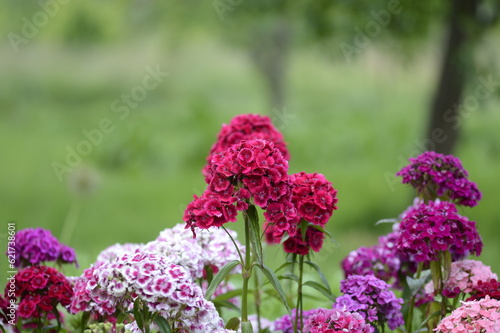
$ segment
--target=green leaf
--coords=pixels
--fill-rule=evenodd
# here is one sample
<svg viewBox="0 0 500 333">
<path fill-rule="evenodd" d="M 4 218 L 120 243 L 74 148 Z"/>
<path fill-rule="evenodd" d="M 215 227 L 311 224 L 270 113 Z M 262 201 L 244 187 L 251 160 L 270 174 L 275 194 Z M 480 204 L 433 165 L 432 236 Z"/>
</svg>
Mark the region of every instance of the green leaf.
<svg viewBox="0 0 500 333">
<path fill-rule="evenodd" d="M 230 319 L 229 319 L 227 323 L 226 324 L 225 328 L 231 330 L 237 331 L 240 325 L 240 320 L 238 317 L 234 317 Z"/>
<path fill-rule="evenodd" d="M 275 272 L 277 272 L 289 266 L 296 264 L 296 262 L 292 261 L 287 261 L 276 269 Z"/>
<path fill-rule="evenodd" d="M 399 222 L 400 222 L 400 220 L 396 218 L 391 218 L 387 219 L 382 219 L 376 222 L 375 225 L 378 225 L 384 223 L 394 223 L 392 224 Z"/>
<path fill-rule="evenodd" d="M 331 293 L 331 289 L 328 281 L 320 269 L 320 267 L 316 264 L 310 261 L 303 261 L 310 266 L 315 269 L 319 276 L 323 284 L 327 290 Z"/>
<path fill-rule="evenodd" d="M 249 205 L 248 209 L 245 212 L 246 216 L 248 219 L 250 235 L 250 241 L 252 249 L 252 253 L 253 253 L 258 263 L 261 267 L 263 264 L 263 253 L 261 240 L 260 235 L 260 228 L 258 216 L 256 209 L 254 205 Z"/>
<path fill-rule="evenodd" d="M 157 315 L 154 319 L 154 321 L 159 328 L 159 332 L 162 333 L 171 333 L 172 331 L 168 322 L 164 317 Z"/>
<path fill-rule="evenodd" d="M 213 302 L 216 307 L 224 307 L 233 310 L 237 312 L 240 312 L 241 310 L 239 307 L 232 303 L 226 300 L 222 301 L 216 301 L 214 300 Z"/>
<path fill-rule="evenodd" d="M 253 333 L 253 330 L 252 325 L 250 321 L 243 321 L 245 322 L 241 322 L 241 333 Z"/>
<path fill-rule="evenodd" d="M 314 281 L 307 281 L 303 283 L 304 286 L 308 286 L 318 291 L 328 298 L 329 300 L 334 301 L 335 301 L 336 297 L 331 293 L 332 292 L 322 285 Z"/>
<path fill-rule="evenodd" d="M 214 299 L 213 298 L 213 302 L 220 301 L 228 300 L 229 299 L 242 295 L 242 288 L 238 288 L 238 289 L 231 290 L 223 294 L 219 295 Z M 250 290 L 249 292 L 251 292 Z"/>
<path fill-rule="evenodd" d="M 428 282 L 430 278 L 431 272 L 430 270 L 425 270 L 421 272 L 420 277 L 421 278 L 413 278 L 409 276 L 406 277 L 406 281 L 409 289 L 411 297 L 414 297 L 417 293 L 422 287 L 422 286 Z"/>
<path fill-rule="evenodd" d="M 134 311 L 133 309 L 134 317 L 135 321 L 136 321 L 139 328 L 139 329 L 143 330 L 144 326 L 144 321 L 142 315 L 140 298 L 136 298 L 136 299 L 134 302 Z"/>
<path fill-rule="evenodd" d="M 208 288 L 205 294 L 205 298 L 209 300 L 212 296 L 216 289 L 220 284 L 239 263 L 240 265 L 240 261 L 236 260 L 234 260 L 227 263 L 227 264 L 222 267 L 213 279 Z"/>
<path fill-rule="evenodd" d="M 291 280 L 296 282 L 300 281 L 297 275 L 292 273 L 287 272 L 289 273 L 285 273 L 282 275 L 278 276 L 279 281 L 280 280 L 284 279 Z"/>
<path fill-rule="evenodd" d="M 117 323 L 119 324 L 123 323 L 128 316 L 128 313 L 124 312 L 120 313 L 117 317 Z M 90 316 L 90 313 L 89 314 Z"/>
<path fill-rule="evenodd" d="M 270 282 L 274 289 L 278 294 L 280 300 L 285 306 L 288 312 L 290 312 L 290 309 L 287 301 L 286 296 L 280 282 L 273 271 L 268 267 L 265 265 L 261 266 L 263 267 L 256 266 L 259 267 Z"/>
</svg>

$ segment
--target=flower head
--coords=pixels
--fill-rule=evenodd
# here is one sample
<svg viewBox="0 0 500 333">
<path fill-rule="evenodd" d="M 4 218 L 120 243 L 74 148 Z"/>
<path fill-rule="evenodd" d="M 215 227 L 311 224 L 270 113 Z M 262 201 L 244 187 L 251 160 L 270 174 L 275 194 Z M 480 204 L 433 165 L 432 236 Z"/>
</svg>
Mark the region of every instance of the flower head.
<svg viewBox="0 0 500 333">
<path fill-rule="evenodd" d="M 467 179 L 468 175 L 467 171 L 463 168 L 459 159 L 451 155 L 445 155 L 433 152 L 425 152 L 415 158 L 410 158 L 410 164 L 395 174 L 403 177 L 403 183 L 408 183 L 416 189 L 418 193 L 432 200 L 442 197 L 448 198 L 458 204 L 472 207 L 476 205 L 481 198 L 481 193 L 478 189 L 476 184 Z"/>
<path fill-rule="evenodd" d="M 256 205 L 264 209 L 266 219 L 283 231 L 288 231 L 298 220 L 296 211 L 291 202 L 290 185 L 288 181 L 288 162 L 272 142 L 261 140 L 244 140 L 213 156 L 211 166 L 211 176 L 207 179 L 209 186 L 203 194 L 188 205 L 183 218 L 190 228 L 196 227 L 204 229 L 221 226 L 226 223 L 236 221 L 236 211 L 246 210 L 251 200 Z"/>
<path fill-rule="evenodd" d="M 284 315 L 283 317 L 279 318 L 274 321 L 274 330 L 277 331 L 281 331 L 284 333 L 293 333 L 294 331 L 294 324 L 296 320 L 297 310 L 298 309 L 292 309 L 291 311 L 291 315 Z M 302 315 L 303 321 L 304 323 L 310 315 L 311 315 L 318 310 L 314 309 L 312 310 L 306 310 L 302 311 Z"/>
<path fill-rule="evenodd" d="M 476 229 L 476 225 L 474 221 L 470 221 L 465 217 L 459 215 L 454 204 L 449 202 L 441 202 L 438 200 L 421 205 L 416 209 L 408 214 L 403 220 L 400 225 L 401 230 L 396 245 L 399 253 L 410 256 L 414 256 L 415 261 L 419 262 L 436 261 L 441 251 L 450 251 L 456 261 L 470 254 L 480 255 L 482 248 L 482 241 Z"/>
<path fill-rule="evenodd" d="M 44 314 L 53 312 L 59 303 L 63 306 L 69 305 L 73 296 L 72 286 L 65 276 L 53 268 L 45 266 L 31 266 L 21 270 L 14 276 L 15 284 L 15 297 L 19 298 L 18 309 L 18 316 L 25 319 L 34 318 L 41 318 Z M 7 292 L 8 284 L 6 290 L 6 295 L 12 294 Z"/>
<path fill-rule="evenodd" d="M 340 291 L 344 294 L 336 298 L 333 308 L 356 312 L 360 313 L 363 318 L 370 322 L 387 323 L 390 329 L 395 329 L 404 324 L 403 318 L 401 312 L 401 305 L 404 301 L 400 298 L 397 298 L 394 293 L 389 289 L 390 287 L 387 283 L 377 278 L 373 275 L 351 275 L 341 281 Z"/>
<path fill-rule="evenodd" d="M 477 285 L 475 285 L 472 292 L 470 294 L 472 295 L 466 301 L 478 300 L 484 298 L 488 296 L 493 299 L 500 300 L 500 284 L 497 279 L 492 279 L 485 281 L 478 281 Z"/>
<path fill-rule="evenodd" d="M 482 262 L 474 260 L 460 260 L 452 263 L 449 278 L 444 284 L 443 295 L 453 299 L 461 293 L 468 294 L 477 289 L 480 281 L 486 282 L 492 279 L 497 280 L 498 278 L 496 274 L 492 273 L 491 268 L 483 264 Z M 425 286 L 425 292 L 428 294 L 434 294 L 434 287 L 432 281 Z"/>
<path fill-rule="evenodd" d="M 433 330 L 439 333 L 477 332 L 486 333 L 495 333 L 500 332 L 500 301 L 487 296 L 483 299 L 475 301 L 462 302 L 462 305 L 456 309 L 449 315 L 441 320 L 437 327 Z"/>
<path fill-rule="evenodd" d="M 211 170 L 211 165 L 213 156 L 219 153 L 223 152 L 231 146 L 245 140 L 249 140 L 260 139 L 273 142 L 275 146 L 281 153 L 286 160 L 289 160 L 289 153 L 286 147 L 283 136 L 273 125 L 269 117 L 255 114 L 245 114 L 234 117 L 229 124 L 224 124 L 221 129 L 218 135 L 217 140 L 213 145 L 207 158 L 207 163 L 203 170 L 204 176 L 209 177 Z"/>
<path fill-rule="evenodd" d="M 76 258 L 75 251 L 70 247 L 60 243 L 52 234 L 49 230 L 38 228 L 28 228 L 20 230 L 16 234 L 16 239 L 14 247 L 15 251 L 15 260 L 14 267 L 19 268 L 26 267 L 32 265 L 38 265 L 44 262 L 55 261 L 62 263 L 77 263 Z"/>
<path fill-rule="evenodd" d="M 304 324 L 303 333 L 330 333 L 339 332 L 362 333 L 373 333 L 375 328 L 368 324 L 362 316 L 355 312 L 351 312 L 338 309 L 324 309 L 320 308 L 315 310 L 307 319 Z"/>
</svg>

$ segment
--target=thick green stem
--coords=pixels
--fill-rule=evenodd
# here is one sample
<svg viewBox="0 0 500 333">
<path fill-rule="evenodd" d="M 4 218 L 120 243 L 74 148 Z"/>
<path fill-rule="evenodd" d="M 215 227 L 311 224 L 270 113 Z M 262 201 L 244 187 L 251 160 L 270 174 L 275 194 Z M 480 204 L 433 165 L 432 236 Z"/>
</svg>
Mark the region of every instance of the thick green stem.
<svg viewBox="0 0 500 333">
<path fill-rule="evenodd" d="M 242 308 L 241 306 L 242 314 L 242 322 L 248 321 L 248 286 L 251 275 L 252 266 L 251 259 L 250 231 L 250 218 L 248 212 L 243 212 L 244 221 L 245 225 L 245 245 L 246 249 L 245 254 L 245 261 L 242 270 L 243 283 L 242 290 Z"/>
<path fill-rule="evenodd" d="M 259 275 L 255 273 L 254 280 L 254 293 L 255 307 L 257 319 L 258 330 L 260 333 L 261 329 L 261 321 L 260 306 L 261 300 L 259 286 L 260 285 L 259 280 Z"/>
<path fill-rule="evenodd" d="M 406 331 L 407 333 L 411 333 L 412 332 L 413 320 L 413 316 L 415 304 L 415 296 L 411 296 L 410 303 L 408 311 L 408 316 L 406 322 Z M 420 262 L 417 269 L 416 276 L 417 280 L 420 276 L 423 266 L 423 263 L 421 262 Z"/>
</svg>

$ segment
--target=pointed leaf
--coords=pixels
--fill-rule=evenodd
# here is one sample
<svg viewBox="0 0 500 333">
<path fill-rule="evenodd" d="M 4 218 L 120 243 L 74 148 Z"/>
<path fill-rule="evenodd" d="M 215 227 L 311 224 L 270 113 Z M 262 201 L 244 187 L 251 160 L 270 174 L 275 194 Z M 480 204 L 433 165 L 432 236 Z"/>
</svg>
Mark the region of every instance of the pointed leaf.
<svg viewBox="0 0 500 333">
<path fill-rule="evenodd" d="M 331 289 L 328 281 L 320 269 L 320 267 L 316 264 L 310 261 L 303 261 L 307 264 L 315 269 L 324 285 L 327 290 L 331 293 Z"/>
<path fill-rule="evenodd" d="M 258 263 L 261 267 L 263 264 L 263 253 L 261 240 L 260 235 L 260 228 L 257 211 L 254 205 L 249 205 L 249 206 L 245 213 L 248 219 L 250 235 L 250 240 L 252 249 L 252 253 L 253 253 Z"/>
<path fill-rule="evenodd" d="M 240 325 L 240 320 L 238 317 L 234 317 L 230 319 L 229 319 L 225 327 L 227 329 L 237 331 Z"/>
<path fill-rule="evenodd" d="M 265 265 L 261 266 L 263 267 L 256 266 L 259 267 L 270 282 L 274 289 L 278 294 L 280 300 L 285 306 L 288 312 L 290 312 L 290 310 L 286 297 L 285 293 L 282 287 L 280 282 L 273 271 L 268 267 Z"/>
<path fill-rule="evenodd" d="M 376 222 L 375 225 L 377 225 L 385 223 L 396 223 L 400 221 L 399 219 L 394 218 L 391 218 L 387 219 L 382 219 Z"/>
<path fill-rule="evenodd" d="M 168 322 L 164 317 L 157 315 L 154 319 L 154 321 L 159 328 L 159 332 L 162 333 L 171 333 L 172 331 Z"/>
<path fill-rule="evenodd" d="M 296 274 L 290 273 L 285 273 L 282 275 L 278 276 L 278 278 L 279 280 L 286 279 L 298 282 L 299 280 L 298 276 Z"/>
<path fill-rule="evenodd" d="M 134 302 L 134 308 L 133 312 L 134 314 L 134 318 L 137 323 L 138 327 L 142 330 L 144 327 L 144 323 L 142 315 L 140 300 L 140 298 L 136 298 L 136 299 Z"/>
<path fill-rule="evenodd" d="M 415 296 L 417 293 L 422 287 L 422 286 L 428 282 L 430 278 L 431 272 L 430 270 L 425 270 L 421 272 L 420 277 L 421 278 L 413 278 L 409 276 L 406 277 L 406 281 L 409 289 L 411 297 Z"/>
<path fill-rule="evenodd" d="M 308 286 L 318 291 L 328 298 L 329 300 L 334 301 L 335 301 L 336 297 L 326 288 L 322 285 L 314 281 L 307 281 L 303 283 L 303 285 Z"/>
<path fill-rule="evenodd" d="M 229 274 L 240 262 L 238 260 L 234 260 L 227 263 L 227 264 L 222 267 L 213 279 L 206 291 L 205 296 L 206 299 L 210 299 L 215 291 L 216 289 L 220 284 Z"/>
<path fill-rule="evenodd" d="M 222 307 L 227 308 L 233 310 L 237 312 L 240 312 L 241 310 L 239 307 L 232 303 L 226 300 L 222 301 L 213 301 L 214 305 L 218 307 Z"/>
<path fill-rule="evenodd" d="M 213 302 L 220 301 L 228 300 L 229 299 L 242 295 L 242 289 L 240 288 L 232 290 L 231 290 L 223 294 L 219 295 L 215 298 L 214 297 Z M 248 292 L 250 293 L 253 292 L 249 290 Z"/>
</svg>

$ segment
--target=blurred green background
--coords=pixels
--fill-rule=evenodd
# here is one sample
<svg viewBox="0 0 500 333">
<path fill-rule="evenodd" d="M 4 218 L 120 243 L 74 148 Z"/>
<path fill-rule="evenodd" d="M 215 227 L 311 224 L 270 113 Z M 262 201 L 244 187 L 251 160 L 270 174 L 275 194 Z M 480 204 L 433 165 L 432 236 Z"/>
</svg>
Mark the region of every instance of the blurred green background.
<svg viewBox="0 0 500 333">
<path fill-rule="evenodd" d="M 412 157 L 431 146 L 424 139 L 440 73 L 449 9 L 444 9 L 429 22 L 395 18 L 351 58 L 346 57 L 339 45 L 344 42 L 352 44 L 356 36 L 355 27 L 374 20 L 369 11 L 385 9 L 387 2 L 352 1 L 361 8 L 347 7 L 343 1 L 317 1 L 317 9 L 295 8 L 286 1 L 268 2 L 254 7 L 242 1 L 78 1 L 23 2 L 10 0 L 0 3 L 0 76 L 0 195 L 2 228 L 0 240 L 4 245 L 8 222 L 15 221 L 18 228 L 45 227 L 77 250 L 80 268 L 66 268 L 68 274 L 80 274 L 105 247 L 116 243 L 153 241 L 162 229 L 181 223 L 183 211 L 194 194 L 202 194 L 205 184 L 200 170 L 222 124 L 241 113 L 257 113 L 270 116 L 284 135 L 291 153 L 290 172 L 321 172 L 338 188 L 339 205 L 328 226 L 338 245 L 328 244 L 328 255 L 317 255 L 320 266 L 326 271 L 334 289 L 342 277 L 339 264 L 345 255 L 358 247 L 376 244 L 377 237 L 390 231 L 390 225 L 374 225 L 377 220 L 398 216 L 412 201 L 413 191 L 393 176 Z M 500 274 L 498 233 L 500 189 L 499 82 L 499 30 L 497 24 L 476 38 L 471 54 L 474 60 L 461 99 L 473 95 L 482 77 L 496 82 L 492 95 L 461 115 L 460 135 L 453 150 L 485 196 L 477 207 L 461 209 L 462 214 L 476 221 L 484 242 L 482 260 Z M 277 43 L 257 44 L 271 35 L 274 22 L 286 18 L 286 54 L 274 66 L 265 67 L 262 60 Z M 90 146 L 90 153 L 68 166 L 68 150 L 84 149 L 85 131 L 95 133 L 105 121 L 110 128 Z M 153 90 L 140 90 L 150 70 L 168 72 Z M 275 265 L 285 257 L 272 247 L 267 258 Z M 270 70 L 282 78 L 274 92 L 267 76 Z M 123 95 L 145 93 L 127 107 Z M 2 259 L 1 279 L 7 274 L 6 261 Z M 241 232 L 241 222 L 230 226 Z M 68 167 L 56 173 L 54 165 Z M 52 3 L 52 12 L 41 5 Z"/>
</svg>

